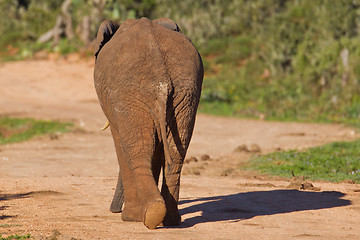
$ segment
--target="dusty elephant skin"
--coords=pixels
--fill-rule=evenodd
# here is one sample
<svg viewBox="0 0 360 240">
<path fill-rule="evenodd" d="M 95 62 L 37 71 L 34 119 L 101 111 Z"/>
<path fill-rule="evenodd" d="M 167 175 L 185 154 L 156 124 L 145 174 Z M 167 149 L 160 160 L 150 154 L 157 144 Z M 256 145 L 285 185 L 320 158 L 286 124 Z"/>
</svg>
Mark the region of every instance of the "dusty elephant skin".
<svg viewBox="0 0 360 240">
<path fill-rule="evenodd" d="M 182 34 L 176 23 L 169 19 L 162 18 L 151 21 L 145 17 L 138 20 L 126 20 L 120 25 L 108 20 L 103 22 L 98 31 L 95 53 L 96 57 L 94 76 L 95 87 L 102 108 L 109 122 L 115 146 L 120 168 L 118 182 L 110 210 L 114 212 L 122 212 L 122 219 L 126 221 L 141 221 L 150 229 L 155 228 L 162 223 L 166 226 L 180 224 L 181 220 L 178 210 L 180 175 L 185 155 L 192 135 L 197 108 L 199 101 L 203 76 L 203 69 L 201 57 L 189 39 Z M 163 169 L 163 182 L 160 194 L 157 186 L 161 169 Z"/>
</svg>

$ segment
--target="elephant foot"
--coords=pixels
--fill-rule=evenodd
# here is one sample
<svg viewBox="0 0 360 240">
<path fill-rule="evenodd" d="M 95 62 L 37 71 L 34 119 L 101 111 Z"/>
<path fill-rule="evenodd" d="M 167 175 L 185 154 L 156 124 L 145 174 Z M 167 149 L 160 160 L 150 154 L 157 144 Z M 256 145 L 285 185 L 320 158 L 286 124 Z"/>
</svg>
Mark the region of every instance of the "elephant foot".
<svg viewBox="0 0 360 240">
<path fill-rule="evenodd" d="M 123 221 L 132 221 L 141 222 L 142 220 L 142 211 L 141 207 L 127 207 L 125 203 L 125 206 L 122 212 L 122 214 L 121 216 Z"/>
<path fill-rule="evenodd" d="M 161 224 L 164 218 L 166 213 L 166 209 L 165 204 L 163 201 L 155 201 L 145 210 L 143 222 L 145 226 L 149 229 L 154 229 L 159 225 Z"/>
<path fill-rule="evenodd" d="M 179 226 L 181 222 L 181 217 L 178 211 L 174 211 L 176 212 L 167 212 L 167 213 L 164 218 L 163 223 L 164 226 Z"/>
</svg>

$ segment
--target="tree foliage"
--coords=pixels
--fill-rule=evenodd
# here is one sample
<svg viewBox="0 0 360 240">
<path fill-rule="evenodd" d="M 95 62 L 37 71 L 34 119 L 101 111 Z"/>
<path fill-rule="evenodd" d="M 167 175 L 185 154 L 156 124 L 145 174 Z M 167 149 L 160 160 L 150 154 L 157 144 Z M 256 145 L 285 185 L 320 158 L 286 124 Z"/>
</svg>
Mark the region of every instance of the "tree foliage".
<svg viewBox="0 0 360 240">
<path fill-rule="evenodd" d="M 216 0 L 72 0 L 68 10 L 71 17 L 75 38 L 69 40 L 64 33 L 55 47 L 51 42 L 41 43 L 37 42 L 40 36 L 54 27 L 64 1 L 50 0 L 46 1 L 36 0 L 0 0 L 0 11 L 5 14 L 0 15 L 0 44 L 2 52 L 17 49 L 20 55 L 29 56 L 34 52 L 44 49 L 66 53 L 77 49 L 89 43 L 95 37 L 97 29 L 103 19 L 112 19 L 120 22 L 129 18 L 138 18 L 143 16 L 153 19 L 159 17 L 170 17 L 178 23 L 182 31 L 188 35 L 199 49 L 203 57 L 206 73 L 203 90 L 201 107 L 203 111 L 218 112 L 222 114 L 287 119 L 339 121 L 345 120 L 355 122 L 360 122 L 360 0 Z"/>
<path fill-rule="evenodd" d="M 205 81 L 202 98 L 202 106 L 205 111 L 217 111 L 222 114 L 259 117 L 264 116 L 271 119 L 310 120 L 349 122 L 360 125 L 360 88 L 359 53 L 360 1 L 298 0 L 300 1 L 277 1 L 278 5 L 270 3 L 274 1 L 242 1 L 243 7 L 247 9 L 241 18 L 242 28 L 235 35 L 225 35 L 210 39 L 205 41 L 205 53 L 211 56 L 210 60 L 205 61 L 208 77 Z"/>
</svg>

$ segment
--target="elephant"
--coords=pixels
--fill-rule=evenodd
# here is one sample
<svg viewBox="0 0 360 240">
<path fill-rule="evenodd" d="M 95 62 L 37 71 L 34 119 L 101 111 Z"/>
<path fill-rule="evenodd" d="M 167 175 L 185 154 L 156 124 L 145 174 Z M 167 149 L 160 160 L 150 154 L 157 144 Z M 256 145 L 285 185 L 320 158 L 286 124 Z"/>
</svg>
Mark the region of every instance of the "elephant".
<svg viewBox="0 0 360 240">
<path fill-rule="evenodd" d="M 155 229 L 158 225 L 169 226 L 175 226 L 181 224 L 181 218 L 178 209 L 181 170 L 192 135 L 201 92 L 204 71 L 201 56 L 189 38 L 184 35 L 178 26 L 173 20 L 166 18 L 159 18 L 152 21 L 144 17 L 139 19 L 128 19 L 119 24 L 110 20 L 106 20 L 100 25 L 95 42 L 95 56 L 94 83 L 100 104 L 109 124 L 114 143 L 119 166 L 119 172 L 118 181 L 110 209 L 111 212 L 117 213 L 121 212 L 121 218 L 125 221 L 135 221 L 142 222 L 149 229 Z M 160 192 L 158 187 L 161 170 L 162 172 L 162 184 Z"/>
</svg>

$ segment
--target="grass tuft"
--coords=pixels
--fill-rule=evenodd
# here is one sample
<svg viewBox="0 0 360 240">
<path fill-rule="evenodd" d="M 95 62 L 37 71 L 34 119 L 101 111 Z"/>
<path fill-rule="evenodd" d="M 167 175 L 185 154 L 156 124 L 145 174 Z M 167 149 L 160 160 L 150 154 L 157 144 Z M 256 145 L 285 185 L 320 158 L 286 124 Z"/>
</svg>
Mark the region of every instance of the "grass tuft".
<svg viewBox="0 0 360 240">
<path fill-rule="evenodd" d="M 351 180 L 360 183 L 360 154 L 359 149 L 360 143 L 360 139 L 352 142 L 337 142 L 318 147 L 311 148 L 303 152 L 294 150 L 283 152 L 278 152 L 269 154 L 262 156 L 255 156 L 250 159 L 250 164 L 249 168 L 261 171 L 261 172 L 273 175 L 277 175 L 291 178 L 293 172 L 295 176 L 303 176 L 312 180 L 324 180 L 334 182 L 339 182 L 345 180 Z"/>
<path fill-rule="evenodd" d="M 26 239 L 30 239 L 31 237 L 31 235 L 30 234 L 22 235 L 14 234 L 16 235 L 10 235 L 7 237 L 2 237 L 1 233 L 0 236 L 0 240 L 15 240 Z"/>
<path fill-rule="evenodd" d="M 30 139 L 33 137 L 46 134 L 55 133 L 62 133 L 68 131 L 72 127 L 72 123 L 65 123 L 54 121 L 37 120 L 28 118 L 20 118 L 0 117 L 0 144 L 6 144 L 25 141 Z"/>
</svg>

